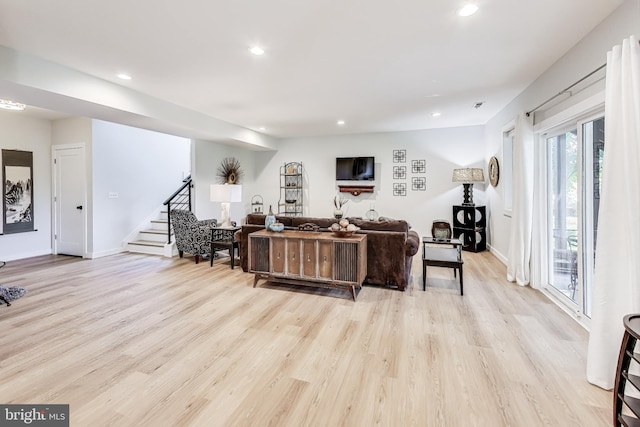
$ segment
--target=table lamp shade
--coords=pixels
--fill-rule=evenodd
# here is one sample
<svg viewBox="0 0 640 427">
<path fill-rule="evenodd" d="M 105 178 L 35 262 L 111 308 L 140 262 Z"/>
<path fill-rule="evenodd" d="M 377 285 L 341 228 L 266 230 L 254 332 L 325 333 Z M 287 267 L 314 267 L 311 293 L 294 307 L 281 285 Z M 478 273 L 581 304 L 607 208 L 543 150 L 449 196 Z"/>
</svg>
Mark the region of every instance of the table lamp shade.
<svg viewBox="0 0 640 427">
<path fill-rule="evenodd" d="M 231 227 L 230 212 L 230 203 L 235 202 L 242 202 L 242 185 L 228 184 L 212 184 L 210 187 L 210 200 L 213 202 L 221 202 L 221 227 Z"/>
<path fill-rule="evenodd" d="M 476 182 L 482 182 L 485 180 L 482 168 L 460 168 L 453 170 L 453 174 L 452 181 L 455 182 L 467 183 Z"/>
<path fill-rule="evenodd" d="M 463 205 L 470 206 L 474 206 L 473 197 L 473 182 L 484 182 L 484 174 L 482 168 L 460 168 L 453 171 L 452 181 L 463 183 L 464 191 L 464 198 Z"/>
<path fill-rule="evenodd" d="M 210 187 L 210 200 L 214 202 L 242 202 L 242 185 L 226 184 L 212 184 Z"/>
</svg>

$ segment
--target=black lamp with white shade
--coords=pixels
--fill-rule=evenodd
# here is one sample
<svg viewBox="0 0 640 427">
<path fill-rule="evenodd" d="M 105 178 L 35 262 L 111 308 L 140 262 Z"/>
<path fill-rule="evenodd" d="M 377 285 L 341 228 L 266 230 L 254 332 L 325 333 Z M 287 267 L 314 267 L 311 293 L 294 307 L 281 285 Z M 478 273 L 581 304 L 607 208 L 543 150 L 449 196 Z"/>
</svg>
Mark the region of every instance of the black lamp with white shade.
<svg viewBox="0 0 640 427">
<path fill-rule="evenodd" d="M 464 200 L 462 204 L 464 206 L 475 206 L 473 199 L 473 182 L 485 182 L 484 174 L 482 168 L 459 168 L 453 170 L 452 181 L 462 183 L 464 188 Z"/>
</svg>

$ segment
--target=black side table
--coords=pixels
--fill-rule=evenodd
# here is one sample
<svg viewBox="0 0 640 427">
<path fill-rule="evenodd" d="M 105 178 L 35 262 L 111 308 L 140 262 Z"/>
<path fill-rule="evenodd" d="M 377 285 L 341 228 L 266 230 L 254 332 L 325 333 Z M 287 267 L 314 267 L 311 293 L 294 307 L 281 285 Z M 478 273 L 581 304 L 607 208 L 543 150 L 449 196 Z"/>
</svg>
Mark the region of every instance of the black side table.
<svg viewBox="0 0 640 427">
<path fill-rule="evenodd" d="M 460 239 L 463 245 L 463 249 L 467 251 L 478 252 L 486 250 L 486 210 L 485 206 L 477 206 L 457 205 L 453 207 L 453 237 Z"/>
<path fill-rule="evenodd" d="M 461 252 L 462 242 L 458 239 L 443 239 L 428 237 L 423 237 L 423 291 L 427 290 L 426 289 L 427 266 L 445 267 L 454 269 L 454 277 L 459 270 L 460 288 L 460 294 L 463 295 L 463 262 Z M 429 246 L 429 244 L 438 246 Z"/>
<path fill-rule="evenodd" d="M 625 330 L 622 341 L 619 356 L 615 381 L 614 394 L 614 409 L 613 418 L 614 426 L 640 426 L 640 399 L 633 397 L 630 392 L 632 388 L 637 392 L 640 391 L 640 377 L 631 373 L 635 371 L 630 367 L 633 362 L 636 366 L 640 364 L 640 353 L 636 353 L 636 344 L 640 337 L 640 314 L 630 314 L 624 317 L 623 322 Z M 630 411 L 622 410 L 626 406 Z"/>
<path fill-rule="evenodd" d="M 213 261 L 217 250 L 228 250 L 231 258 L 231 269 L 234 269 L 236 250 L 239 257 L 239 242 L 235 240 L 235 232 L 241 229 L 241 227 L 233 226 L 231 227 L 220 227 L 212 228 L 210 260 L 210 266 L 213 266 Z"/>
</svg>

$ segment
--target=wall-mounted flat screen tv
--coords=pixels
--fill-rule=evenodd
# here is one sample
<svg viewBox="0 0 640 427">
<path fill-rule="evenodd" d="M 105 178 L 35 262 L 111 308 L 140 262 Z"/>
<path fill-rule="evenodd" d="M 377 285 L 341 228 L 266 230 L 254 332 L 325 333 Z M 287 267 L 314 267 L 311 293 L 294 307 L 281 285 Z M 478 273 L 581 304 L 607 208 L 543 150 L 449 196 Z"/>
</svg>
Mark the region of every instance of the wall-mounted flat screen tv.
<svg viewBox="0 0 640 427">
<path fill-rule="evenodd" d="M 336 158 L 336 180 L 357 181 L 373 181 L 375 178 L 375 161 L 374 157 L 348 157 L 344 158 Z"/>
</svg>

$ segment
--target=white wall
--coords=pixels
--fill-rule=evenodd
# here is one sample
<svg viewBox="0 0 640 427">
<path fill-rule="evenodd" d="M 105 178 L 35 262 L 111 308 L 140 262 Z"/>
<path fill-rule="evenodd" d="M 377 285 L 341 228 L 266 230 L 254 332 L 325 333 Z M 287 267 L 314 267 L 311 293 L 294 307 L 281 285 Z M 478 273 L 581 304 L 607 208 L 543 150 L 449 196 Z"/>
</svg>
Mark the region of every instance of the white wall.
<svg viewBox="0 0 640 427">
<path fill-rule="evenodd" d="M 612 47 L 633 34 L 640 35 L 640 0 L 627 0 L 614 12 L 543 74 L 504 109 L 486 124 L 484 137 L 486 145 L 485 166 L 492 155 L 497 156 L 502 166 L 502 128 L 515 118 L 518 113 L 530 110 L 594 70 L 606 62 L 606 54 Z M 511 219 L 504 215 L 503 190 L 503 183 L 499 183 L 496 189 L 488 185 L 486 193 L 490 209 L 488 231 L 488 241 L 497 256 L 505 261 L 508 251 Z M 568 105 L 575 101 L 569 100 L 563 104 Z"/>
<path fill-rule="evenodd" d="M 25 116 L 18 112 L 0 110 L 0 129 L 2 129 L 1 149 L 29 151 L 33 152 L 33 180 L 34 198 L 33 202 L 34 228 L 38 231 L 0 235 L 0 260 L 12 260 L 51 253 L 52 248 L 51 233 L 51 164 L 50 160 L 51 132 L 51 125 L 49 121 Z"/>
<path fill-rule="evenodd" d="M 452 221 L 452 205 L 461 203 L 463 198 L 462 186 L 451 181 L 453 169 L 462 166 L 482 167 L 484 160 L 483 128 L 479 126 L 470 127 L 389 133 L 383 133 L 287 139 L 282 141 L 277 152 L 254 152 L 255 182 L 251 190 L 263 196 L 266 210 L 270 204 L 276 213 L 279 197 L 279 168 L 288 162 L 302 162 L 304 169 L 304 216 L 332 217 L 333 213 L 333 198 L 338 192 L 335 179 L 335 157 L 354 156 L 374 156 L 376 163 L 375 193 L 364 193 L 356 197 L 348 193 L 339 193 L 350 200 L 345 209 L 346 215 L 363 217 L 372 206 L 382 216 L 407 220 L 421 236 L 430 235 L 431 221 L 442 218 Z M 393 150 L 404 149 L 407 155 L 407 179 L 403 181 L 393 180 L 393 165 Z M 426 176 L 426 191 L 412 191 L 410 179 L 414 177 Z M 411 160 L 426 160 L 426 174 L 411 174 Z M 407 195 L 403 197 L 393 196 L 393 182 L 407 182 Z M 484 185 L 478 185 L 475 192 L 475 204 L 484 204 Z M 249 212 L 249 206 L 245 205 L 245 212 Z"/>
<path fill-rule="evenodd" d="M 121 251 L 125 237 L 134 230 L 180 186 L 184 177 L 190 170 L 190 140 L 183 138 L 97 120 L 92 120 L 93 200 L 93 245 L 91 257 L 103 256 Z M 118 198 L 109 198 L 109 193 L 118 193 Z"/>
<path fill-rule="evenodd" d="M 210 185 L 220 183 L 217 176 L 217 170 L 224 158 L 234 156 L 240 163 L 243 173 L 238 182 L 243 186 L 242 193 L 242 203 L 232 203 L 230 210 L 231 220 L 240 224 L 242 220 L 250 210 L 250 198 L 255 194 L 256 178 L 254 171 L 254 156 L 256 152 L 223 143 L 210 141 L 194 140 L 192 153 L 193 159 L 193 165 L 192 177 L 194 182 L 195 200 L 194 212 L 199 219 L 214 219 L 221 220 L 221 207 L 219 202 L 210 202 Z"/>
</svg>

